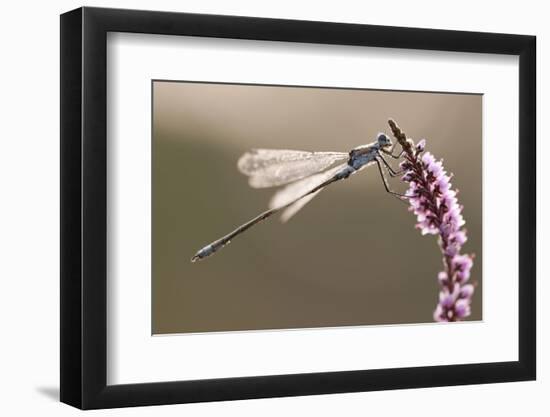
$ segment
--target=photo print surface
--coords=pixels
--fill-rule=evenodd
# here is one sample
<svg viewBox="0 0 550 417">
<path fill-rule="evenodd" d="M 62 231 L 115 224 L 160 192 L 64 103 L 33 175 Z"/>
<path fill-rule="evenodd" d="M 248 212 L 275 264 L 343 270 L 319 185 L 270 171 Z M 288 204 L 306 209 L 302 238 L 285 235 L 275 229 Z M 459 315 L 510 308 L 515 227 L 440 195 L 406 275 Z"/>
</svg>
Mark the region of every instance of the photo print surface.
<svg viewBox="0 0 550 417">
<path fill-rule="evenodd" d="M 152 82 L 152 334 L 169 334 L 410 324 L 482 320 L 482 94 L 476 94 L 209 83 L 156 80 Z"/>
</svg>

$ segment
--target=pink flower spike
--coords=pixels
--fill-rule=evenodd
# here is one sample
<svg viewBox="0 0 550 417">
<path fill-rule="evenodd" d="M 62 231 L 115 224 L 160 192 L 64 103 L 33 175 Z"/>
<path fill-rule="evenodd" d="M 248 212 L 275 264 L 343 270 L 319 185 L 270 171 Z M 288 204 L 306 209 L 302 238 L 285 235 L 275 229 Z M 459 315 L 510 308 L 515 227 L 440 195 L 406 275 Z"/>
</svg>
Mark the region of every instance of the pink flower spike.
<svg viewBox="0 0 550 417">
<path fill-rule="evenodd" d="M 424 152 L 426 145 L 426 141 L 422 140 L 415 146 L 403 146 L 405 153 L 404 160 L 400 165 L 405 171 L 402 180 L 410 185 L 405 193 L 409 198 L 409 210 L 413 212 L 416 217 L 416 226 L 420 231 L 422 235 L 438 235 L 445 269 L 439 273 L 437 277 L 440 288 L 438 302 L 433 314 L 433 320 L 444 322 L 462 320 L 471 314 L 471 300 L 475 289 L 474 285 L 465 284 L 470 278 L 473 261 L 473 256 L 459 253 L 467 240 L 466 230 L 462 229 L 465 223 L 462 213 L 463 207 L 458 203 L 456 191 L 452 189 L 450 181 L 452 175 L 447 175 L 443 165 L 443 160 L 438 160 L 429 152 Z M 398 135 L 394 134 L 399 140 Z"/>
</svg>

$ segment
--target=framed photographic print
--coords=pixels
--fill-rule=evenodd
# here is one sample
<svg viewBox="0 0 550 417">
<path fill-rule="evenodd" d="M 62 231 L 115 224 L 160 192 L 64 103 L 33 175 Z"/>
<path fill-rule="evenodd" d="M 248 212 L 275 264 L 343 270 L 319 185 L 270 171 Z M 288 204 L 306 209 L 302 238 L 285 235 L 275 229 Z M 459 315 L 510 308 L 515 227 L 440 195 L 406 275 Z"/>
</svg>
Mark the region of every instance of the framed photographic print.
<svg viewBox="0 0 550 417">
<path fill-rule="evenodd" d="M 130 10 L 82 8 L 61 15 L 61 401 L 85 409 L 531 380 L 536 376 L 535 241 L 535 38 L 531 36 Z"/>
</svg>

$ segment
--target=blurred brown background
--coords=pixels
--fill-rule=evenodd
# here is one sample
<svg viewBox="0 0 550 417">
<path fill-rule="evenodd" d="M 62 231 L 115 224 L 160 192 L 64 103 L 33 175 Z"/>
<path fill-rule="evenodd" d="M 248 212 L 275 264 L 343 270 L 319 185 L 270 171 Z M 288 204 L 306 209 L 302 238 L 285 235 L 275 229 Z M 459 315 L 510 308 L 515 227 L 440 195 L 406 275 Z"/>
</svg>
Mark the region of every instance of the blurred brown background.
<svg viewBox="0 0 550 417">
<path fill-rule="evenodd" d="M 443 157 L 446 169 L 455 174 L 453 183 L 460 191 L 469 239 L 463 250 L 476 255 L 471 279 L 478 283 L 469 320 L 481 320 L 482 275 L 482 95 L 266 86 L 234 85 L 153 81 L 153 220 L 152 321 L 154 334 L 264 329 L 298 328 L 431 322 L 438 295 L 437 274 L 443 267 L 435 236 L 422 236 L 414 227 L 415 219 L 406 206 L 385 192 L 376 167 L 371 167 L 345 181 L 328 187 L 286 224 L 273 217 L 238 237 L 227 247 L 203 261 L 191 265 L 190 258 L 197 250 L 263 211 L 275 189 L 251 189 L 236 167 L 238 157 L 250 148 L 279 148 L 322 151 L 348 151 L 355 146 L 373 141 L 378 131 L 389 131 L 386 120 L 392 116 L 415 141 L 426 137 L 428 150 L 438 157 Z M 404 192 L 404 186 L 399 179 L 392 179 L 393 188 Z"/>
</svg>

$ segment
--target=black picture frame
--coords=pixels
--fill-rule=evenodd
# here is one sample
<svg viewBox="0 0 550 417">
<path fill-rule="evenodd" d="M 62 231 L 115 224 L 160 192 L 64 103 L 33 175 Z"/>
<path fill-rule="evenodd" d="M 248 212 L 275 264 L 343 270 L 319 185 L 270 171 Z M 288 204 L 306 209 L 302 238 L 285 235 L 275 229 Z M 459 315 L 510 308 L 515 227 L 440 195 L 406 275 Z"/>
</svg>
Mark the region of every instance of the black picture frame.
<svg viewBox="0 0 550 417">
<path fill-rule="evenodd" d="M 83 7 L 61 15 L 61 312 L 61 401 L 82 409 L 89 409 L 275 397 L 532 380 L 536 377 L 536 118 L 536 38 L 532 36 L 289 20 Z M 505 362 L 265 376 L 118 385 L 107 385 L 107 303 L 106 247 L 107 243 L 106 46 L 107 32 L 122 32 L 328 44 L 517 55 L 519 59 L 519 329 L 519 361 Z"/>
</svg>

